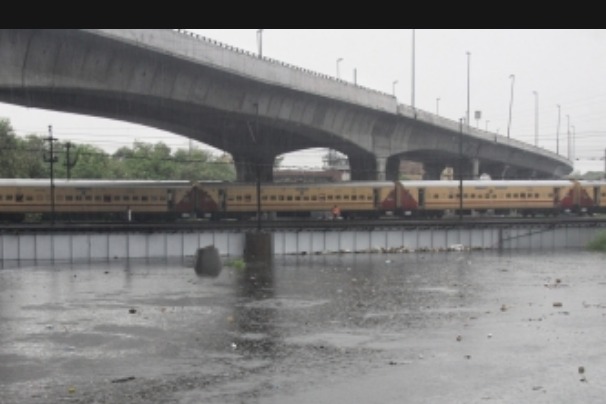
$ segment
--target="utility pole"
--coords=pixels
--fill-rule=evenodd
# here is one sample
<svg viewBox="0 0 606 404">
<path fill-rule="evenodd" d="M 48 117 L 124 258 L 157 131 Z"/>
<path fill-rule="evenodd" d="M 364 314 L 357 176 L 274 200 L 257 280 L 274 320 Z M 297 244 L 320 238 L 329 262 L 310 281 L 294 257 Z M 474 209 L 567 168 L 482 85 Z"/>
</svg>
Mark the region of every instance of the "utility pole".
<svg viewBox="0 0 606 404">
<path fill-rule="evenodd" d="M 73 145 L 70 141 L 65 144 L 66 150 L 66 162 L 65 160 L 66 171 L 67 175 L 66 176 L 68 180 L 71 179 L 71 170 L 75 165 L 77 161 L 79 156 L 79 152 L 77 150 L 74 160 L 72 161 L 70 157 L 70 150 Z"/>
<path fill-rule="evenodd" d="M 44 155 L 44 160 L 50 163 L 50 179 L 51 217 L 51 224 L 54 225 L 55 221 L 55 196 L 54 173 L 54 164 L 57 160 L 57 157 L 54 155 L 53 142 L 58 140 L 52 136 L 52 125 L 48 126 L 49 133 L 49 137 L 44 140 L 49 142 L 50 154 L 49 156 Z"/>
</svg>

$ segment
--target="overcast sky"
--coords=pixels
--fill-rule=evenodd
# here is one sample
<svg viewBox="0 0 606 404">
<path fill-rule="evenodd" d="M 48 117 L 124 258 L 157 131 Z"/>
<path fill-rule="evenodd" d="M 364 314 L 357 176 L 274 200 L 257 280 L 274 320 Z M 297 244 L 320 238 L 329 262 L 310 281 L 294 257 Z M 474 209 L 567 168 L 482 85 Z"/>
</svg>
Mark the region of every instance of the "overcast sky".
<svg viewBox="0 0 606 404">
<path fill-rule="evenodd" d="M 299 30 L 264 29 L 262 33 L 262 52 L 264 56 L 324 74 L 333 75 L 372 89 L 396 95 L 399 103 L 410 105 L 414 102 L 415 107 L 456 121 L 466 116 L 468 93 L 472 126 L 507 136 L 508 129 L 511 137 L 535 145 L 535 126 L 538 121 L 538 146 L 556 152 L 559 114 L 559 153 L 567 157 L 569 138 L 574 145 L 570 150 L 578 160 L 604 158 L 606 144 L 606 30 L 487 30 L 465 29 L 431 30 L 419 29 L 387 30 Z M 89 143 L 111 151 L 125 145 L 130 147 L 134 138 L 149 142 L 163 141 L 173 148 L 188 147 L 189 140 L 159 131 L 127 123 L 0 104 L 0 117 L 7 117 L 18 134 L 48 135 L 48 126 L 53 125 L 53 135 L 62 141 L 71 140 L 80 143 Z M 195 33 L 255 53 L 259 50 L 257 30 L 190 29 Z M 311 165 L 320 160 L 312 157 L 319 154 L 305 151 L 285 161 L 289 164 Z M 481 119 L 475 120 L 475 111 L 481 111 Z"/>
</svg>

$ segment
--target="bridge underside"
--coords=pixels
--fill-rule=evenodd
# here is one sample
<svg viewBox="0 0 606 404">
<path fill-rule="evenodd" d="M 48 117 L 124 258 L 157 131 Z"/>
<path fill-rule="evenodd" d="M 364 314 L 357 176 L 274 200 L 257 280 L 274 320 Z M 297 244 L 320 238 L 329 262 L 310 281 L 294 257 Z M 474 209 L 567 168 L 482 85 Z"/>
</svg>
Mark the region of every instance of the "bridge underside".
<svg viewBox="0 0 606 404">
<path fill-rule="evenodd" d="M 465 140 L 461 155 L 458 151 L 458 134 L 395 113 L 395 100 L 393 112 L 372 109 L 280 85 L 259 81 L 247 76 L 245 71 L 224 70 L 183 57 L 137 45 L 135 41 L 121 41 L 106 32 L 99 36 L 91 30 L 0 30 L 0 56 L 4 64 L 0 74 L 0 101 L 26 106 L 110 118 L 144 125 L 191 138 L 232 154 L 239 181 L 271 181 L 275 158 L 281 154 L 312 148 L 331 148 L 348 156 L 352 180 L 399 179 L 400 158 L 424 163 L 427 178 L 439 178 L 440 171 L 450 165 L 467 178 L 486 171 L 496 178 L 507 178 L 513 175 L 531 175 L 518 169 L 533 160 L 521 154 L 503 155 L 507 148 L 501 145 L 481 145 L 475 140 Z M 221 55 L 238 67 L 259 59 L 225 51 Z M 172 32 L 154 31 L 154 35 L 177 45 L 181 37 Z M 218 51 L 209 44 L 194 43 L 188 37 L 183 46 L 207 46 L 210 53 Z M 551 176 L 554 162 L 546 158 L 542 175 Z M 294 75 L 294 71 L 278 70 L 268 67 L 275 74 Z M 317 85 L 327 83 L 310 78 Z M 136 32 L 144 36 L 148 32 Z"/>
</svg>

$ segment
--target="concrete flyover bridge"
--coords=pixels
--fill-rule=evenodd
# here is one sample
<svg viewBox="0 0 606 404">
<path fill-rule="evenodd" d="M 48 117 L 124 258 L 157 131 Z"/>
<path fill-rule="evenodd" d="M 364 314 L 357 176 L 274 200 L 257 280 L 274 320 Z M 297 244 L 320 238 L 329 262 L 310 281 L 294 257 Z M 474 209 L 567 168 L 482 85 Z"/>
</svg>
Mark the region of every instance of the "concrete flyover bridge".
<svg viewBox="0 0 606 404">
<path fill-rule="evenodd" d="M 239 180 L 271 180 L 274 159 L 281 154 L 309 148 L 331 148 L 347 155 L 353 180 L 396 179 L 401 159 L 423 162 L 428 178 L 437 178 L 445 166 L 456 167 L 467 178 L 477 177 L 481 173 L 488 173 L 494 178 L 556 178 L 571 172 L 573 167 L 570 161 L 546 150 L 477 129 L 398 103 L 393 96 L 257 55 L 179 30 L 103 29 L 0 29 L 0 101 L 25 106 L 110 118 L 149 126 L 191 138 L 230 153 L 234 159 Z"/>
</svg>

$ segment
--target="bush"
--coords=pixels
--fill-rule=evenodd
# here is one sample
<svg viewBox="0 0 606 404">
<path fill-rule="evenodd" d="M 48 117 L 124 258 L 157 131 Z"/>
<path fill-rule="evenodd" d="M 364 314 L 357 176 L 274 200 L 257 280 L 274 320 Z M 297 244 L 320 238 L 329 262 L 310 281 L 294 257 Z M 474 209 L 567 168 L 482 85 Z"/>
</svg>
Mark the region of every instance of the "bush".
<svg viewBox="0 0 606 404">
<path fill-rule="evenodd" d="M 606 252 L 606 231 L 602 231 L 604 232 L 599 233 L 597 237 L 588 244 L 587 248 L 592 251 L 601 251 Z"/>
</svg>

